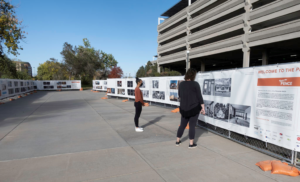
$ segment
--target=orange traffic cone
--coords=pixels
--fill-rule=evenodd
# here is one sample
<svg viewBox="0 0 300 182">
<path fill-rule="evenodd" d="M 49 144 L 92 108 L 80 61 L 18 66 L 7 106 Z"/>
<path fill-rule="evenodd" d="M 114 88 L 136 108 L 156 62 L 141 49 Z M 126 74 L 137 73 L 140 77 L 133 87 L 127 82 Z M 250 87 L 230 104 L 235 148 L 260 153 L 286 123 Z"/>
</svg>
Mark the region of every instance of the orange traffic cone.
<svg viewBox="0 0 300 182">
<path fill-rule="evenodd" d="M 83 91 L 83 88 L 80 88 L 80 91 Z"/>
<path fill-rule="evenodd" d="M 19 95 L 18 98 L 22 98 L 23 97 Z"/>
</svg>

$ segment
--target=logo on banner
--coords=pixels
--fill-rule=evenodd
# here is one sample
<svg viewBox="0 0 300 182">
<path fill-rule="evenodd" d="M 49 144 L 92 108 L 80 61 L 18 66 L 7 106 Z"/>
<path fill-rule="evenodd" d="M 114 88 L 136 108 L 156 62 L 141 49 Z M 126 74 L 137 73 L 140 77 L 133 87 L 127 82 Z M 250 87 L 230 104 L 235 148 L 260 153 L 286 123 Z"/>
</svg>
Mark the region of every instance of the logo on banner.
<svg viewBox="0 0 300 182">
<path fill-rule="evenodd" d="M 283 79 L 285 80 L 279 80 L 280 84 L 282 85 L 291 86 L 293 82 L 287 82 L 287 79 Z"/>
<path fill-rule="evenodd" d="M 297 140 L 300 141 L 300 137 L 297 137 Z"/>
<path fill-rule="evenodd" d="M 280 133 L 281 136 L 284 134 Z"/>
</svg>

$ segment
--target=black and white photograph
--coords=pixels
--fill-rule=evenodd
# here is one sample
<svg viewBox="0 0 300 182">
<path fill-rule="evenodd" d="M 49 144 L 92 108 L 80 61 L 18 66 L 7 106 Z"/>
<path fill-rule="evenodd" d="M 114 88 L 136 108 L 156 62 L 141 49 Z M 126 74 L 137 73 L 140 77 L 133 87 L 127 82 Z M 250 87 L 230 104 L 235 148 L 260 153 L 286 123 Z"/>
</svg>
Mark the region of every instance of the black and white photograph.
<svg viewBox="0 0 300 182">
<path fill-rule="evenodd" d="M 246 127 L 248 127 L 249 129 L 250 125 L 251 107 L 251 106 L 238 105 L 234 104 L 230 104 L 229 107 L 229 122 L 234 124 Z"/>
<path fill-rule="evenodd" d="M 180 102 L 179 101 L 178 92 L 170 92 L 170 101 Z"/>
<path fill-rule="evenodd" d="M 107 81 L 104 81 L 104 85 L 107 85 Z"/>
<path fill-rule="evenodd" d="M 9 81 L 7 82 L 8 88 L 11 87 L 12 87 L 12 81 Z"/>
<path fill-rule="evenodd" d="M 122 87 L 122 81 L 117 81 L 117 85 L 118 87 Z"/>
<path fill-rule="evenodd" d="M 152 88 L 157 89 L 159 89 L 159 80 L 153 80 L 152 83 Z"/>
<path fill-rule="evenodd" d="M 6 84 L 2 84 L 1 86 L 1 90 L 6 90 L 7 86 L 6 88 Z"/>
<path fill-rule="evenodd" d="M 18 81 L 15 81 L 14 84 L 15 87 L 18 87 Z"/>
<path fill-rule="evenodd" d="M 146 86 L 145 80 L 142 80 L 143 84 L 139 87 L 141 88 L 145 88 Z"/>
<path fill-rule="evenodd" d="M 143 98 L 149 98 L 149 90 L 141 90 L 143 95 Z"/>
<path fill-rule="evenodd" d="M 178 89 L 178 81 L 176 80 L 170 80 L 170 89 Z"/>
<path fill-rule="evenodd" d="M 100 82 L 99 81 L 95 81 L 95 85 L 100 85 Z"/>
<path fill-rule="evenodd" d="M 222 78 L 220 79 L 215 79 L 215 85 L 214 96 L 229 97 L 231 96 L 231 78 Z"/>
<path fill-rule="evenodd" d="M 50 82 L 43 82 L 43 85 L 50 85 Z"/>
<path fill-rule="evenodd" d="M 135 90 L 131 89 L 127 89 L 128 95 L 131 96 L 135 96 Z"/>
<path fill-rule="evenodd" d="M 19 93 L 20 91 L 20 89 L 19 88 L 15 88 L 15 93 Z"/>
<path fill-rule="evenodd" d="M 214 108 L 214 118 L 222 121 L 228 122 L 229 114 L 229 104 L 227 103 L 215 103 Z"/>
<path fill-rule="evenodd" d="M 23 86 L 23 82 L 20 82 L 20 86 Z"/>
<path fill-rule="evenodd" d="M 67 88 L 71 88 L 71 85 L 67 85 Z"/>
<path fill-rule="evenodd" d="M 127 87 L 133 87 L 133 81 L 127 81 Z"/>
<path fill-rule="evenodd" d="M 14 89 L 12 88 L 10 89 L 8 89 L 8 93 L 9 95 L 14 94 Z"/>
<path fill-rule="evenodd" d="M 26 90 L 25 86 L 24 88 L 23 86 L 21 89 L 21 92 L 25 92 Z"/>
<path fill-rule="evenodd" d="M 153 98 L 154 99 L 165 100 L 165 92 L 163 91 L 153 91 L 152 99 Z"/>
<path fill-rule="evenodd" d="M 212 118 L 215 116 L 213 116 L 214 108 L 214 102 L 212 101 L 204 100 L 205 111 L 205 115 Z"/>
<path fill-rule="evenodd" d="M 214 95 L 214 88 L 215 80 L 213 79 L 205 79 L 203 84 L 203 88 L 202 89 L 203 95 Z"/>
<path fill-rule="evenodd" d="M 125 95 L 125 89 L 118 89 L 118 94 L 121 95 Z"/>
<path fill-rule="evenodd" d="M 107 89 L 107 86 L 104 86 L 104 89 Z"/>
<path fill-rule="evenodd" d="M 57 85 L 61 85 L 63 83 L 61 82 L 57 82 Z"/>
</svg>

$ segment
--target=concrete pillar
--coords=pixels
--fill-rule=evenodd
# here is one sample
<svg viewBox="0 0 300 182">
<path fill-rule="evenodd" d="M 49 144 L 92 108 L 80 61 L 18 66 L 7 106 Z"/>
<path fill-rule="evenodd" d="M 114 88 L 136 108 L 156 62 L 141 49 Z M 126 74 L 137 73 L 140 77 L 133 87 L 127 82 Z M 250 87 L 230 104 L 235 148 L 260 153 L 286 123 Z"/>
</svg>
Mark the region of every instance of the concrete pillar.
<svg viewBox="0 0 300 182">
<path fill-rule="evenodd" d="M 160 70 L 160 66 L 161 65 L 157 64 L 157 72 L 160 73 L 161 71 Z"/>
<path fill-rule="evenodd" d="M 249 67 L 250 65 L 250 49 L 243 49 L 243 67 Z"/>
<path fill-rule="evenodd" d="M 262 65 L 268 65 L 268 60 L 269 58 L 268 53 L 265 49 L 262 54 Z"/>
<path fill-rule="evenodd" d="M 186 54 L 186 73 L 190 67 L 189 53 L 189 51 L 187 51 Z"/>
<path fill-rule="evenodd" d="M 243 26 L 244 34 L 242 38 L 242 42 L 243 46 L 242 50 L 243 52 L 243 67 L 249 67 L 250 65 L 250 48 L 248 44 L 249 40 L 249 34 L 251 33 L 252 29 L 252 28 L 249 22 L 250 13 L 252 9 L 252 7 L 251 0 L 245 0 L 245 7 L 244 5 L 245 12 L 243 16 Z"/>
<path fill-rule="evenodd" d="M 201 62 L 201 72 L 204 72 L 205 70 L 205 64 L 202 60 Z"/>
</svg>

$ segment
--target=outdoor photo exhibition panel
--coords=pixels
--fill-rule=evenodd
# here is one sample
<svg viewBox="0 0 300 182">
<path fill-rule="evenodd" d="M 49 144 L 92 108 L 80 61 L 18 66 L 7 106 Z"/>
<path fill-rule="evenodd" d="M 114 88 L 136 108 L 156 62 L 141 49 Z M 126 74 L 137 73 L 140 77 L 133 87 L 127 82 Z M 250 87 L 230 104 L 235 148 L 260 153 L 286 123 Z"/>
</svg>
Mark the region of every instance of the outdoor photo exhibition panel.
<svg viewBox="0 0 300 182">
<path fill-rule="evenodd" d="M 252 68 L 239 69 L 227 71 L 221 71 L 201 73 L 197 73 L 196 80 L 200 86 L 204 101 L 206 115 L 199 115 L 199 120 L 206 122 L 221 128 L 248 136 L 292 150 L 300 151 L 300 98 L 299 94 L 300 80 L 300 64 L 295 63 L 275 66 L 267 66 Z M 145 101 L 150 101 L 174 105 L 179 105 L 178 88 L 184 77 L 157 77 L 141 78 L 144 83 L 140 89 L 143 93 Z M 108 79 L 108 95 L 112 95 L 127 98 L 134 98 L 134 90 L 136 86 L 134 79 Z"/>
<path fill-rule="evenodd" d="M 0 99 L 1 99 L 5 98 L 10 97 L 24 93 L 26 93 L 32 91 L 33 91 L 34 87 L 33 88 L 34 82 L 35 81 L 30 80 L 26 80 L 8 79 L 0 79 Z"/>
<path fill-rule="evenodd" d="M 64 90 L 76 90 L 81 88 L 81 81 L 79 80 L 45 80 L 41 81 L 35 81 L 38 90 L 55 90 L 59 89 Z"/>
<path fill-rule="evenodd" d="M 107 80 L 93 80 L 93 90 L 100 91 L 107 91 Z"/>
<path fill-rule="evenodd" d="M 204 73 L 199 75 L 197 80 L 200 84 L 204 100 L 206 115 L 199 115 L 199 119 L 216 126 L 248 136 L 292 150 L 300 151 L 300 122 L 299 109 L 300 99 L 299 95 L 300 79 L 300 64 L 285 64 L 287 65 L 267 66 L 255 68 L 239 69 L 231 71 Z"/>
</svg>

